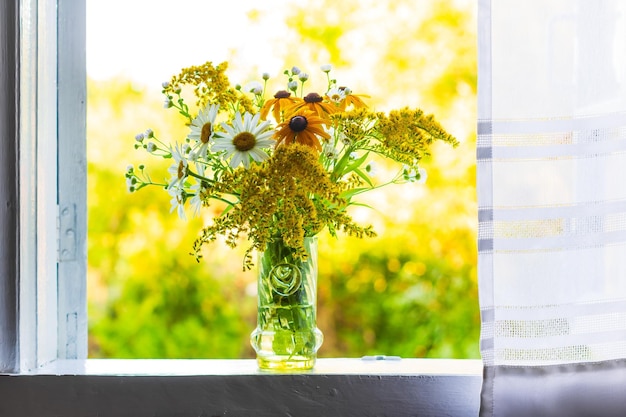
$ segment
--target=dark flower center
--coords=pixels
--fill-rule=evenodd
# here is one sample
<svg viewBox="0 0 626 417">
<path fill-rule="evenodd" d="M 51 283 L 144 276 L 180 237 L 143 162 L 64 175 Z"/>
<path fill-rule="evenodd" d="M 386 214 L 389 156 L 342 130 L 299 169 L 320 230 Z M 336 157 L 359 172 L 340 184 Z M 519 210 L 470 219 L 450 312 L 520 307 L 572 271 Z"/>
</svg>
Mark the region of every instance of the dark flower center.
<svg viewBox="0 0 626 417">
<path fill-rule="evenodd" d="M 178 166 L 177 173 L 178 179 L 182 179 L 186 174 L 186 168 L 183 162 L 184 161 L 181 161 Z"/>
<path fill-rule="evenodd" d="M 308 124 L 308 123 L 307 119 L 303 116 L 298 115 L 291 118 L 289 122 L 289 127 L 292 131 L 297 132 L 301 132 L 305 130 Z"/>
<path fill-rule="evenodd" d="M 274 96 L 274 98 L 280 99 L 282 98 L 286 98 L 290 97 L 291 93 L 287 91 L 283 90 L 279 90 Z"/>
<path fill-rule="evenodd" d="M 254 147 L 256 143 L 256 138 L 252 133 L 248 132 L 241 132 L 233 138 L 233 143 L 236 149 L 241 152 L 248 151 Z"/>
<path fill-rule="evenodd" d="M 324 100 L 323 99 L 319 94 L 315 93 L 309 93 L 304 97 L 304 101 L 307 103 L 314 103 L 321 102 Z"/>
<path fill-rule="evenodd" d="M 201 142 L 205 144 L 209 142 L 209 139 L 212 133 L 212 126 L 210 122 L 208 122 L 203 125 L 201 130 L 200 137 Z"/>
</svg>

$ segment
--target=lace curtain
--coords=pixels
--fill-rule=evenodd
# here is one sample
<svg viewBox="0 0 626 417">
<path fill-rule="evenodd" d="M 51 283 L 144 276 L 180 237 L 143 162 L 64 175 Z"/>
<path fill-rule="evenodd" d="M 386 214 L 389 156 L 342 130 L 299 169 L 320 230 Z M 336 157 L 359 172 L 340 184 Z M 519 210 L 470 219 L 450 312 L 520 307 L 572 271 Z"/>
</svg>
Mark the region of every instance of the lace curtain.
<svg viewBox="0 0 626 417">
<path fill-rule="evenodd" d="M 479 0 L 479 108 L 477 157 L 479 217 L 479 272 L 482 325 L 481 348 L 485 368 L 481 402 L 481 416 L 626 416 L 626 0 Z"/>
</svg>

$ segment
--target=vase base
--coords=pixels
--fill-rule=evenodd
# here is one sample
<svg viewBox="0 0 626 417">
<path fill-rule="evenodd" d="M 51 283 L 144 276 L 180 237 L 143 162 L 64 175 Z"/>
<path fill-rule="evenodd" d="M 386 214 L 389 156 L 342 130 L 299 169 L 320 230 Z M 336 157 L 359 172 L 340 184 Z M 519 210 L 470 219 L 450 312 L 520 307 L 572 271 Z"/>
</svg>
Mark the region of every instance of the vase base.
<svg viewBox="0 0 626 417">
<path fill-rule="evenodd" d="M 314 367 L 316 360 L 316 356 L 287 356 L 275 355 L 277 356 L 261 357 L 257 357 L 257 362 L 260 369 L 264 371 L 283 372 L 294 372 L 310 370 Z"/>
</svg>

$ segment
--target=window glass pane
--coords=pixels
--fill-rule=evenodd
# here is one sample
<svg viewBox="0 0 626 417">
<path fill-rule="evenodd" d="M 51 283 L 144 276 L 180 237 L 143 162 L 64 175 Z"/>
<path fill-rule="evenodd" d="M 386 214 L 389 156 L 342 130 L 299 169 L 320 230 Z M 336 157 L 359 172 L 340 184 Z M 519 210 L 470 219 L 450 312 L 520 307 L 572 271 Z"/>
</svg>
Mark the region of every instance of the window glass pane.
<svg viewBox="0 0 626 417">
<path fill-rule="evenodd" d="M 462 143 L 456 150 L 442 143 L 433 149 L 433 158 L 424 159 L 427 182 L 394 186 L 366 194 L 360 201 L 376 209 L 354 206 L 350 213 L 358 222 L 373 225 L 379 236 L 361 240 L 340 235 L 338 240 L 321 233 L 318 290 L 318 325 L 326 337 L 318 355 L 322 357 L 384 354 L 408 357 L 478 357 L 479 317 L 476 286 L 475 113 L 476 72 L 475 11 L 474 1 L 388 0 L 221 2 L 183 0 L 174 3 L 148 1 L 92 0 L 87 3 L 89 214 L 89 280 L 90 357 L 245 358 L 255 355 L 247 339 L 256 325 L 256 272 L 242 272 L 241 263 L 246 242 L 232 250 L 221 241 L 208 246 L 200 264 L 189 253 L 202 226 L 216 213 L 206 210 L 201 217 L 183 221 L 170 211 L 170 195 L 154 186 L 129 194 L 123 177 L 128 165 L 148 164 L 153 181 L 168 181 L 170 160 L 159 161 L 143 149 L 134 150 L 135 135 L 149 128 L 164 142 L 183 141 L 189 130 L 174 109 L 164 109 L 160 84 L 187 66 L 228 61 L 231 84 L 261 81 L 261 73 L 270 73 L 268 98 L 285 83 L 283 71 L 296 65 L 311 76 L 307 88 L 325 90 L 327 81 L 319 66 L 332 63 L 334 77 L 358 94 L 365 94 L 371 108 L 380 112 L 409 105 L 433 114 Z M 383 163 L 378 174 L 381 181 L 390 172 Z"/>
</svg>

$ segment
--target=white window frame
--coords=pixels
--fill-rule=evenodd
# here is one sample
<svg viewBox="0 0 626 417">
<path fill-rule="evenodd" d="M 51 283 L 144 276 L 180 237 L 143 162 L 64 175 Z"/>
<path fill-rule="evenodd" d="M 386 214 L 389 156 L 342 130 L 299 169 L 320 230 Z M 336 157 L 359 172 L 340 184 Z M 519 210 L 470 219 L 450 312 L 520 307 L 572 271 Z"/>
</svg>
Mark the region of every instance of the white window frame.
<svg viewBox="0 0 626 417">
<path fill-rule="evenodd" d="M 129 415 L 273 415 L 316 416 L 322 415 L 461 416 L 478 414 L 482 369 L 481 360 L 411 359 L 376 358 L 362 359 L 319 359 L 314 372 L 276 375 L 258 372 L 255 360 L 87 360 L 86 245 L 86 140 L 85 0 L 0 0 L 0 61 L 8 64 L 0 74 L 0 90 L 10 92 L 0 99 L 0 194 L 5 196 L 8 209 L 0 213 L 0 415 L 40 416 Z"/>
</svg>

